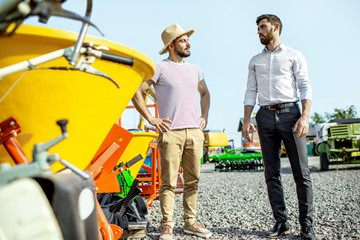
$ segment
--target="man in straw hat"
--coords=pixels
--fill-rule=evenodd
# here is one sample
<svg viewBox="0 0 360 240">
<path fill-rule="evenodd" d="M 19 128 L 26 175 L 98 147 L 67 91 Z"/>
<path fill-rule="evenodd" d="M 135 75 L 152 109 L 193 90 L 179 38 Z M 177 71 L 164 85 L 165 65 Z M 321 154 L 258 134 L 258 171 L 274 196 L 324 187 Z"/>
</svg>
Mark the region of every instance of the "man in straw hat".
<svg viewBox="0 0 360 240">
<path fill-rule="evenodd" d="M 263 157 L 265 177 L 270 203 L 276 223 L 272 229 L 264 234 L 268 238 L 274 238 L 290 232 L 280 171 L 280 155 L 281 141 L 283 141 L 287 152 L 296 186 L 299 212 L 299 220 L 301 227 L 300 235 L 303 239 L 308 240 L 316 239 L 312 226 L 313 218 L 313 193 L 307 154 L 306 140 L 305 136 L 309 129 L 309 114 L 312 95 L 312 91 L 308 76 L 306 60 L 300 51 L 294 50 L 284 45 L 280 39 L 282 27 L 282 22 L 276 15 L 267 14 L 257 17 L 256 22 L 260 42 L 265 46 L 264 50 L 251 59 L 249 65 L 249 71 L 244 103 L 244 121 L 243 134 L 252 142 L 251 132 L 256 129 L 250 121 L 251 113 L 258 97 L 260 108 L 256 115 L 256 119 Z M 300 111 L 298 103 L 298 90 L 302 107 L 302 111 Z"/>
<path fill-rule="evenodd" d="M 160 132 L 158 142 L 161 159 L 161 177 L 162 183 L 160 189 L 160 205 L 163 217 L 160 239 L 173 239 L 172 230 L 175 224 L 173 219 L 175 191 L 180 161 L 182 161 L 184 184 L 183 202 L 184 212 L 184 232 L 207 238 L 213 234 L 196 221 L 197 196 L 204 137 L 202 130 L 206 128 L 210 103 L 210 96 L 200 67 L 184 61 L 185 58 L 190 56 L 190 47 L 189 38 L 195 30 L 184 31 L 179 25 L 175 24 L 165 29 L 161 35 L 164 46 L 159 54 L 169 53 L 168 58 L 156 64 L 156 73 L 149 81 L 142 83 L 132 99 L 134 105 L 141 115 L 152 125 L 158 128 Z M 147 108 L 142 95 L 151 85 L 154 85 L 159 114 L 159 118 L 153 117 Z M 198 103 L 198 94 L 200 94 L 201 114 L 199 118 Z"/>
</svg>

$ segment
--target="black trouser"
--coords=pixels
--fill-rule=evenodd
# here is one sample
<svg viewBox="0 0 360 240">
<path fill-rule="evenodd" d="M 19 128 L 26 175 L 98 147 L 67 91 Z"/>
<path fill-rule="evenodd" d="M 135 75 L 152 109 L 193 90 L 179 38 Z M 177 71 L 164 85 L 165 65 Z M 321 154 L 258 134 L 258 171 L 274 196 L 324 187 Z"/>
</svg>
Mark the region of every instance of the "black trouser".
<svg viewBox="0 0 360 240">
<path fill-rule="evenodd" d="M 299 139 L 293 131 L 293 127 L 300 117 L 300 111 L 299 107 L 296 103 L 293 107 L 277 110 L 260 109 L 256 116 L 257 125 L 261 146 L 265 171 L 265 178 L 267 186 L 269 199 L 276 222 L 286 222 L 287 216 L 283 189 L 280 172 L 280 155 L 281 141 L 282 139 L 289 158 L 296 186 L 298 200 L 299 214 L 299 221 L 302 227 L 312 225 L 313 209 L 313 195 L 312 186 L 308 164 L 306 141 L 305 135 Z"/>
</svg>

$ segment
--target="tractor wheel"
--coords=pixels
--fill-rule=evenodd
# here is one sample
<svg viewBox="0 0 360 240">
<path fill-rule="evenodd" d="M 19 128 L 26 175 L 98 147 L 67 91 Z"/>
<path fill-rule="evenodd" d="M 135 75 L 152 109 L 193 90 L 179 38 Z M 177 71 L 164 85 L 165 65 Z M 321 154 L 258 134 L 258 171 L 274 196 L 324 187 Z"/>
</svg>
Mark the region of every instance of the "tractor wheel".
<svg viewBox="0 0 360 240">
<path fill-rule="evenodd" d="M 328 171 L 329 169 L 329 162 L 328 157 L 326 152 L 321 152 L 320 155 L 320 170 L 323 171 Z"/>
<path fill-rule="evenodd" d="M 329 147 L 327 143 L 328 142 L 322 142 L 318 144 L 317 144 L 315 148 L 315 152 L 319 155 L 322 153 L 320 152 L 327 152 L 329 151 Z"/>
</svg>

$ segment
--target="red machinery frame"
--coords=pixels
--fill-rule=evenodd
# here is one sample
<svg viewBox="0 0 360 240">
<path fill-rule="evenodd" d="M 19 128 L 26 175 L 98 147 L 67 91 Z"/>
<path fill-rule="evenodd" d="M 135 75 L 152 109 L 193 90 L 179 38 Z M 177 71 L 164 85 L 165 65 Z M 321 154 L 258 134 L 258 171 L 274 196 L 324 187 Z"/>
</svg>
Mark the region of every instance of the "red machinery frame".
<svg viewBox="0 0 360 240">
<path fill-rule="evenodd" d="M 30 163 L 29 159 L 28 159 L 23 150 L 20 144 L 16 139 L 17 135 L 21 132 L 21 127 L 19 123 L 17 122 L 15 118 L 11 117 L 10 118 L 0 123 L 0 145 L 3 144 L 3 145 L 16 164 L 21 164 Z"/>
<path fill-rule="evenodd" d="M 153 200 L 159 197 L 161 181 L 160 154 L 155 141 L 151 141 L 148 148 L 151 148 L 151 152 L 146 155 L 151 157 L 151 167 L 143 163 L 142 168 L 148 173 L 139 173 L 136 179 L 140 181 L 138 187 L 143 191 L 139 194 L 148 200 L 146 202 L 148 207 L 151 207 Z M 146 107 L 155 107 L 155 117 L 158 118 L 158 109 L 156 101 L 154 104 L 146 104 Z M 133 109 L 136 107 L 130 104 L 126 109 Z M 142 128 L 142 122 L 139 123 L 139 128 Z M 121 124 L 121 119 L 119 119 L 119 124 Z M 158 132 L 157 128 L 156 130 L 157 134 Z M 146 96 L 145 99 L 146 102 Z"/>
<path fill-rule="evenodd" d="M 96 188 L 96 193 L 113 192 L 120 192 L 120 187 L 116 176 L 121 172 L 127 169 L 126 165 L 123 166 L 114 171 L 113 170 L 118 160 L 121 156 L 134 135 L 117 124 L 114 124 L 89 165 L 86 170 L 90 173 L 94 180 Z M 17 134 L 21 132 L 21 125 L 12 117 L 0 123 L 0 144 L 3 144 L 8 153 L 16 164 L 23 164 L 30 163 L 29 159 L 26 156 L 20 144 L 16 139 Z M 113 224 L 109 224 L 99 203 L 95 197 L 97 215 L 98 213 L 99 235 L 99 239 L 110 240 L 118 239 L 122 236 L 123 230 L 118 226 Z"/>
</svg>

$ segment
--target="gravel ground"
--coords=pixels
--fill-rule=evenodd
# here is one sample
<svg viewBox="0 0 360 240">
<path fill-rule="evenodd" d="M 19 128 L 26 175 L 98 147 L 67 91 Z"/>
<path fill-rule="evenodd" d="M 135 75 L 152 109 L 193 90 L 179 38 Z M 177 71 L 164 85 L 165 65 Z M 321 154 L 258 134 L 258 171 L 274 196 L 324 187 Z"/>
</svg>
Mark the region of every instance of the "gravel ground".
<svg viewBox="0 0 360 240">
<path fill-rule="evenodd" d="M 201 177 L 199 186 L 198 209 L 198 221 L 204 224 L 213 234 L 212 239 L 264 239 L 264 233 L 273 227 L 274 222 L 268 200 L 263 171 L 254 171 L 220 172 L 214 170 L 214 164 L 208 163 L 201 166 Z M 319 157 L 310 157 L 309 162 L 312 176 L 314 195 L 314 228 L 318 239 L 343 239 L 360 240 L 360 165 L 332 166 L 328 172 L 319 172 L 318 167 Z M 282 176 L 291 230 L 289 235 L 281 237 L 281 239 L 299 239 L 300 227 L 298 221 L 297 201 L 294 181 L 291 172 L 287 158 L 282 158 Z M 155 199 L 149 213 L 149 222 L 145 239 L 158 239 L 160 232 L 161 213 L 159 207 L 159 201 Z M 174 218 L 176 222 L 174 233 L 174 239 L 202 239 L 183 233 L 183 219 L 182 194 L 177 194 Z"/>
</svg>

